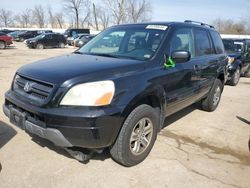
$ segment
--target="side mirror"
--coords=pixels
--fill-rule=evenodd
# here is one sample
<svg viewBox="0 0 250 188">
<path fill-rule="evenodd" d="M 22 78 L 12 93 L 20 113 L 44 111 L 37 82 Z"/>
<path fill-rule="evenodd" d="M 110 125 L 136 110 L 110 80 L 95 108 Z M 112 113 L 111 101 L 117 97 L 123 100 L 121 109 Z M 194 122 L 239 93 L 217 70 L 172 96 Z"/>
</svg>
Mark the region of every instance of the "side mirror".
<svg viewBox="0 0 250 188">
<path fill-rule="evenodd" d="M 183 63 L 187 62 L 191 59 L 191 55 L 189 51 L 174 51 L 173 53 L 172 51 L 171 58 L 175 63 Z"/>
</svg>

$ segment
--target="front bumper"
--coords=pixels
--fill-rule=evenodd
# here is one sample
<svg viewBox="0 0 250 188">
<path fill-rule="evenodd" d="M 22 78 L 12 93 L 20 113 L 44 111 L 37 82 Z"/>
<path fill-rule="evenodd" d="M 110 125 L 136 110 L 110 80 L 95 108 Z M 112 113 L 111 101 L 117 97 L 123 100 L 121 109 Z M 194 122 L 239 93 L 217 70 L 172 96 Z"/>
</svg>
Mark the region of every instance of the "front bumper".
<svg viewBox="0 0 250 188">
<path fill-rule="evenodd" d="M 83 108 L 53 107 L 40 107 L 29 104 L 16 95 L 10 90 L 5 95 L 5 103 L 3 107 L 4 114 L 9 117 L 11 122 L 16 125 L 29 132 L 51 141 L 56 145 L 64 147 L 70 147 L 74 146 L 92 149 L 95 149 L 107 147 L 113 144 L 118 134 L 124 120 L 124 119 L 121 115 L 121 108 L 113 107 Z"/>
</svg>

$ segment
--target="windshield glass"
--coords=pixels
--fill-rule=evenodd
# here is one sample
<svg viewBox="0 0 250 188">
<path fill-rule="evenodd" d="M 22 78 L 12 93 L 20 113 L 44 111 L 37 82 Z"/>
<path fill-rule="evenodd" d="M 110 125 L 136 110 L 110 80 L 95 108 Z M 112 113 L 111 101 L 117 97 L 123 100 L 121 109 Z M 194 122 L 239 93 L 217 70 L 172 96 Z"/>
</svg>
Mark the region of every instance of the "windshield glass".
<svg viewBox="0 0 250 188">
<path fill-rule="evenodd" d="M 36 35 L 35 39 L 41 39 L 45 37 L 45 34 L 41 34 L 37 36 Z"/>
<path fill-rule="evenodd" d="M 86 54 L 95 55 L 115 57 L 119 58 L 120 57 L 124 58 L 137 59 L 141 60 L 150 59 L 154 55 L 158 48 L 167 30 L 167 26 L 163 26 L 161 27 L 157 26 L 153 27 L 143 26 L 134 26 L 129 27 L 117 27 L 111 28 L 101 33 L 84 46 L 78 50 L 78 53 L 82 53 Z"/>
<path fill-rule="evenodd" d="M 243 52 L 244 50 L 244 42 L 240 40 L 223 40 L 223 43 L 226 51 L 229 52 Z"/>
</svg>

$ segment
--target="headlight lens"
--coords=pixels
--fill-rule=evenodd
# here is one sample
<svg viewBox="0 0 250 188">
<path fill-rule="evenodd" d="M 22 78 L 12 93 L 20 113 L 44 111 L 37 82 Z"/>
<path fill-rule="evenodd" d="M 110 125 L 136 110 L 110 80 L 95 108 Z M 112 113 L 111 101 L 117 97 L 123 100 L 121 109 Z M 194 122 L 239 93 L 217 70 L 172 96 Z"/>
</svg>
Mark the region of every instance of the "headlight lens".
<svg viewBox="0 0 250 188">
<path fill-rule="evenodd" d="M 115 87 L 113 81 L 100 81 L 96 82 L 93 82 L 81 84 L 75 86 L 70 89 L 63 98 L 60 104 L 60 105 L 75 106 L 102 106 L 109 105 L 111 102 L 113 98 L 115 91 Z"/>
<path fill-rule="evenodd" d="M 233 57 L 228 57 L 228 63 L 230 63 L 230 64 L 234 62 L 235 58 Z"/>
</svg>

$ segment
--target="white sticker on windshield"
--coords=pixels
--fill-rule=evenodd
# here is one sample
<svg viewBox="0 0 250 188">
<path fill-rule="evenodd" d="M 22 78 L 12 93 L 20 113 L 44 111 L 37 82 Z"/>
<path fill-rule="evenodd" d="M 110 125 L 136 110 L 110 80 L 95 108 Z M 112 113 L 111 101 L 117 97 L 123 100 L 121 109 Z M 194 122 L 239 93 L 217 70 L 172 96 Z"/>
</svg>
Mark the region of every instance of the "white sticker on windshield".
<svg viewBox="0 0 250 188">
<path fill-rule="evenodd" d="M 151 29 L 162 30 L 166 30 L 168 27 L 169 26 L 161 25 L 149 25 L 145 28 L 147 29 Z"/>
</svg>

